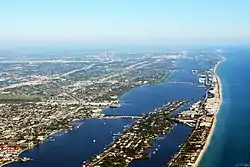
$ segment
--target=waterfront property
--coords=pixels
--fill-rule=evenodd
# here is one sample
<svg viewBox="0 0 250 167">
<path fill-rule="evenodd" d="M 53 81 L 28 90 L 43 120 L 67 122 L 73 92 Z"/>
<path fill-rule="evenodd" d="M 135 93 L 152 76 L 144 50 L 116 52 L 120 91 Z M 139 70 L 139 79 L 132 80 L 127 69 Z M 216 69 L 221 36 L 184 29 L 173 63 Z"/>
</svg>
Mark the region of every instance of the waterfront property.
<svg viewBox="0 0 250 167">
<path fill-rule="evenodd" d="M 121 136 L 116 140 L 106 149 L 101 153 L 95 156 L 90 160 L 84 163 L 82 167 L 92 167 L 96 166 L 109 167 L 114 166 L 121 167 L 125 167 L 129 165 L 132 161 L 136 159 L 149 158 L 149 156 L 145 151 L 153 147 L 151 142 L 155 139 L 167 133 L 172 129 L 174 122 L 170 118 L 170 114 L 177 109 L 186 103 L 187 101 L 176 101 L 169 104 L 157 110 L 146 115 L 134 123 L 127 129 L 125 129 Z"/>
<path fill-rule="evenodd" d="M 193 130 L 185 142 L 181 147 L 178 153 L 177 153 L 172 157 L 171 161 L 167 163 L 166 167 L 177 167 L 198 166 L 201 159 L 211 139 L 216 121 L 216 115 L 219 110 L 221 103 L 222 99 L 221 85 L 220 80 L 216 73 L 216 69 L 220 61 L 215 66 L 212 74 L 209 79 L 211 81 L 211 87 L 207 91 L 207 95 L 204 100 L 196 103 L 191 107 L 189 111 L 186 111 L 179 114 L 179 118 L 184 119 L 183 123 L 191 122 L 194 126 Z M 210 96 L 207 96 L 209 92 Z"/>
<path fill-rule="evenodd" d="M 102 119 L 117 118 L 134 119 L 138 121 L 146 110 L 153 110 L 168 101 L 170 101 L 188 98 L 194 100 L 193 92 L 197 89 L 188 90 L 192 94 L 185 93 L 184 98 L 177 95 L 175 91 L 173 96 L 167 92 L 162 91 L 158 95 L 167 93 L 171 96 L 171 100 L 167 98 L 162 102 L 157 102 L 157 105 L 147 105 L 141 112 L 139 108 L 135 107 L 136 112 L 127 113 L 121 112 L 116 115 L 102 115 L 101 113 L 103 108 L 113 108 L 120 107 L 117 99 L 122 92 L 137 86 L 159 82 L 163 81 L 170 72 L 171 63 L 165 55 L 164 58 L 151 58 L 151 56 L 145 59 L 145 61 L 135 59 L 124 64 L 118 62 L 110 63 L 86 64 L 89 71 L 86 71 L 83 64 L 77 66 L 77 70 L 69 71 L 61 74 L 44 77 L 39 77 L 30 76 L 26 79 L 32 78 L 31 85 L 29 81 L 24 84 L 15 84 L 11 86 L 1 86 L 1 112 L 2 140 L 24 141 L 24 144 L 29 145 L 29 143 L 34 143 L 26 147 L 21 150 L 31 148 L 36 144 L 43 142 L 47 136 L 54 132 L 72 129 L 71 122 L 83 118 L 98 118 Z M 171 81 L 165 82 L 166 85 L 178 87 L 197 87 L 198 83 L 194 80 L 190 81 Z M 184 118 L 179 118 L 175 119 L 171 118 L 170 122 L 173 121 L 188 124 L 192 127 L 194 123 L 190 122 Z M 109 73 L 102 74 L 102 68 L 110 67 Z M 26 69 L 26 63 L 17 66 L 19 70 Z M 18 156 L 19 152 L 13 152 L 11 160 L 16 160 L 12 157 Z M 83 157 L 78 159 L 84 160 L 89 159 L 93 154 L 88 157 Z M 43 67 L 35 63 L 36 68 L 45 68 Z M 14 74 L 12 78 L 16 78 L 20 74 Z M 72 68 L 70 64 L 67 64 L 67 68 Z M 204 70 L 199 70 L 199 73 L 204 73 Z M 12 127 L 8 126 L 11 121 Z M 179 57 L 173 57 L 174 60 Z M 180 72 L 184 70 L 176 70 Z M 191 74 L 193 78 L 196 76 Z M 14 70 L 14 73 L 19 72 Z M 158 90 L 153 89 L 154 92 Z M 124 116 L 117 116 L 122 114 Z"/>
<path fill-rule="evenodd" d="M 44 141 L 48 136 L 59 131 L 65 131 L 72 130 L 71 122 L 82 119 L 99 118 L 103 118 L 101 115 L 102 110 L 106 108 L 116 108 L 121 106 L 117 98 L 124 92 L 138 86 L 155 83 L 163 82 L 168 75 L 172 66 L 172 61 L 184 57 L 184 54 L 157 56 L 147 56 L 139 55 L 140 59 L 130 57 L 129 54 L 120 56 L 111 54 L 108 59 L 101 54 L 97 56 L 82 57 L 80 60 L 72 58 L 72 61 L 50 60 L 21 61 L 7 63 L 1 62 L 0 67 L 0 80 L 5 82 L 0 82 L 0 140 L 12 140 L 17 143 L 18 151 L 12 152 L 8 157 L 0 155 L 1 160 L 0 165 L 5 164 L 5 161 L 17 161 L 15 157 L 17 157 L 18 153 Z M 23 147 L 22 145 L 29 145 L 29 147 Z M 1 148 L 0 153 L 5 151 Z M 19 142 L 23 142 L 21 146 Z M 129 117 L 122 117 L 127 119 Z"/>
</svg>

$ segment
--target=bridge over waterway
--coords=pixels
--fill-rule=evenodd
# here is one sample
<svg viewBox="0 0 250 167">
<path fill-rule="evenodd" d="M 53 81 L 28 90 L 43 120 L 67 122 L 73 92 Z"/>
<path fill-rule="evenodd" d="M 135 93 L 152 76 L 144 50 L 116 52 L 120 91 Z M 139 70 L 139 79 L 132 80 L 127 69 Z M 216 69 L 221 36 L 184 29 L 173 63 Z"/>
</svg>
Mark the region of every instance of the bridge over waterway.
<svg viewBox="0 0 250 167">
<path fill-rule="evenodd" d="M 192 128 L 194 128 L 197 122 L 196 120 L 191 119 L 187 120 L 189 119 L 174 118 L 171 118 L 171 120 L 177 123 L 183 124 L 188 126 Z"/>
<path fill-rule="evenodd" d="M 167 82 L 163 82 L 166 84 L 187 84 L 194 85 L 196 83 L 192 82 L 178 81 L 171 81 Z"/>
<path fill-rule="evenodd" d="M 143 118 L 143 116 L 129 115 L 103 115 L 97 118 L 102 119 L 139 119 Z"/>
<path fill-rule="evenodd" d="M 144 116 L 128 115 L 104 115 L 97 117 L 100 119 L 142 119 L 143 117 Z M 176 123 L 180 123 L 188 126 L 193 128 L 194 126 L 195 128 L 196 121 L 194 120 L 189 120 L 177 118 L 168 118 L 172 121 Z"/>
</svg>

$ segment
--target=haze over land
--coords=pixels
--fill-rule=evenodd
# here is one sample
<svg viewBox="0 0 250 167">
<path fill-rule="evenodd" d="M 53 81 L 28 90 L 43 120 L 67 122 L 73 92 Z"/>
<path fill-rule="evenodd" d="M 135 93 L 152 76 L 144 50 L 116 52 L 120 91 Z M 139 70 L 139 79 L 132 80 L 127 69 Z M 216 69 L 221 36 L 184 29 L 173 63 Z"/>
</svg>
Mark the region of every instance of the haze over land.
<svg viewBox="0 0 250 167">
<path fill-rule="evenodd" d="M 92 0 L 88 1 L 72 0 L 45 0 L 41 1 L 25 0 L 0 1 L 0 167 L 72 167 L 76 166 L 89 167 L 175 167 L 188 166 L 199 167 L 248 166 L 250 137 L 245 129 L 250 128 L 247 112 L 249 108 L 248 88 L 250 32 L 250 0 L 177 0 L 173 1 L 161 0 L 149 1 L 141 0 Z"/>
</svg>

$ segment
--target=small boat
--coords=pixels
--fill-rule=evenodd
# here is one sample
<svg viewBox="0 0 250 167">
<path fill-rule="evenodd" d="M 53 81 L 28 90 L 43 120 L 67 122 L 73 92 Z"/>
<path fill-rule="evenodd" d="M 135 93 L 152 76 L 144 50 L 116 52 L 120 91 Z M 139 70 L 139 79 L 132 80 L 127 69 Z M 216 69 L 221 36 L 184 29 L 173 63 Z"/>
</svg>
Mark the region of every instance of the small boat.
<svg viewBox="0 0 250 167">
<path fill-rule="evenodd" d="M 121 136 L 123 134 L 120 132 L 113 134 L 115 136 Z"/>
</svg>

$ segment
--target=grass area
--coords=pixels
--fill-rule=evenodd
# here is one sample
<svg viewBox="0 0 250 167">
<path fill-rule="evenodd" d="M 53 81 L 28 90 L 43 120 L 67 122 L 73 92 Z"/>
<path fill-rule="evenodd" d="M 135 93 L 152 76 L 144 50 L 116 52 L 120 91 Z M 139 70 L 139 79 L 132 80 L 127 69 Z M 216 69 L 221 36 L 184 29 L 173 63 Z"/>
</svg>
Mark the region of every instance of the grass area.
<svg viewBox="0 0 250 167">
<path fill-rule="evenodd" d="M 39 101 L 40 99 L 39 97 L 30 95 L 14 95 L 10 94 L 6 95 L 1 95 L 0 93 L 0 101 L 5 101 L 9 102 L 14 101 Z"/>
</svg>

